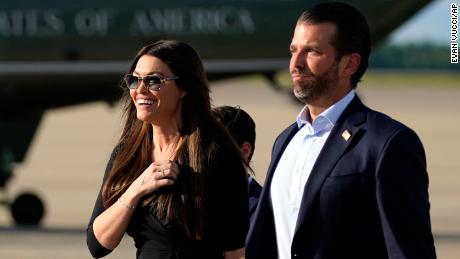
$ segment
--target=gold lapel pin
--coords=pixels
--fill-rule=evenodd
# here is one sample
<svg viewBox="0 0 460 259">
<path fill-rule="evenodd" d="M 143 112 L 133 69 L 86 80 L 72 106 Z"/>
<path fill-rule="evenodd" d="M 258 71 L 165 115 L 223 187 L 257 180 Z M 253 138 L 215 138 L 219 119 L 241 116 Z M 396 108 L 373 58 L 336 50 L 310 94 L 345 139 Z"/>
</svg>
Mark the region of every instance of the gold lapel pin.
<svg viewBox="0 0 460 259">
<path fill-rule="evenodd" d="M 347 130 L 345 130 L 342 134 L 342 138 L 346 141 L 348 141 L 351 136 L 351 133 Z"/>
</svg>

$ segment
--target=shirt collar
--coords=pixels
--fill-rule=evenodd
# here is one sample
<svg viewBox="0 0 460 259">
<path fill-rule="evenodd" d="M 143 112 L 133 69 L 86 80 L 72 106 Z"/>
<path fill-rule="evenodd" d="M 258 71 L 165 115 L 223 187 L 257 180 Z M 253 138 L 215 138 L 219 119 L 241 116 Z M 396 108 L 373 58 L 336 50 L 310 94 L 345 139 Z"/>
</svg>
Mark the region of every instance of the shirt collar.
<svg viewBox="0 0 460 259">
<path fill-rule="evenodd" d="M 306 125 L 308 125 L 314 129 L 314 133 L 318 131 L 315 126 L 319 126 L 320 130 L 328 125 L 334 126 L 340 116 L 355 96 L 356 94 L 354 90 L 352 90 L 337 102 L 324 111 L 323 111 L 316 119 L 312 126 L 307 119 L 308 106 L 306 104 L 297 116 L 296 121 L 299 129 Z"/>
</svg>

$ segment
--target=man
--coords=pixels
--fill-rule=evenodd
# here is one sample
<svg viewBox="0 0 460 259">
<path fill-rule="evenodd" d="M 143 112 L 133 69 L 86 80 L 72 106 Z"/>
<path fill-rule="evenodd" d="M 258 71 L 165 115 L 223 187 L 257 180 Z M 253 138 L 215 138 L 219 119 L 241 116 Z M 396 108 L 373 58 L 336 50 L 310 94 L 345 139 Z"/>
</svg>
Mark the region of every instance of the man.
<svg viewBox="0 0 460 259">
<path fill-rule="evenodd" d="M 239 146 L 242 155 L 246 162 L 250 162 L 254 152 L 256 135 L 255 127 L 255 123 L 249 114 L 239 107 L 223 106 L 219 106 L 212 110 L 214 116 L 218 121 L 222 123 Z M 248 173 L 249 208 L 250 221 L 252 222 L 253 217 L 261 191 L 261 187 Z"/>
<path fill-rule="evenodd" d="M 290 70 L 295 96 L 306 104 L 298 116 L 297 121 L 280 134 L 274 143 L 271 162 L 263 189 L 247 239 L 246 259 L 288 258 L 343 259 L 413 258 L 419 259 L 436 258 L 429 215 L 428 179 L 424 149 L 417 135 L 409 128 L 381 113 L 374 111 L 363 105 L 354 90 L 367 67 L 370 50 L 369 26 L 363 15 L 353 7 L 342 3 L 322 3 L 303 13 L 298 20 L 290 47 L 291 53 Z"/>
</svg>

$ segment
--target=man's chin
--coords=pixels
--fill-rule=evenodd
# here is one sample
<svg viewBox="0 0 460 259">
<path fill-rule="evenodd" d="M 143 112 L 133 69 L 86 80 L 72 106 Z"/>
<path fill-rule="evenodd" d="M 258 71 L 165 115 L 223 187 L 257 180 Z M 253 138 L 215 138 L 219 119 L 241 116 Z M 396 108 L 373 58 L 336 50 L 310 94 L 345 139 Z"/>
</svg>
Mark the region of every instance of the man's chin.
<svg viewBox="0 0 460 259">
<path fill-rule="evenodd" d="M 294 90 L 293 93 L 294 95 L 301 103 L 306 104 L 307 104 L 310 99 L 311 99 L 310 96 L 303 94 L 305 93 L 300 93 Z"/>
</svg>

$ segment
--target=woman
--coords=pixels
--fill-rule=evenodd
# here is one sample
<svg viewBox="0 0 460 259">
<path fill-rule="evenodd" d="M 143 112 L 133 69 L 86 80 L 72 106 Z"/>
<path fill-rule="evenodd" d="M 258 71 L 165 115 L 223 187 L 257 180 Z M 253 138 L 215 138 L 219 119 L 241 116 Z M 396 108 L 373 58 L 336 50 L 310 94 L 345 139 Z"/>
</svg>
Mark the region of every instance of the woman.
<svg viewBox="0 0 460 259">
<path fill-rule="evenodd" d="M 117 246 L 126 231 L 134 239 L 138 258 L 243 258 L 245 237 L 248 229 L 248 197 L 244 163 L 233 141 L 220 124 L 216 122 L 211 113 L 209 90 L 201 61 L 197 53 L 187 44 L 176 41 L 159 41 L 141 49 L 124 79 L 128 90 L 124 97 L 125 124 L 122 134 L 108 164 L 102 187 L 96 202 L 87 230 L 87 243 L 90 251 L 95 258 L 105 256 Z"/>
</svg>

